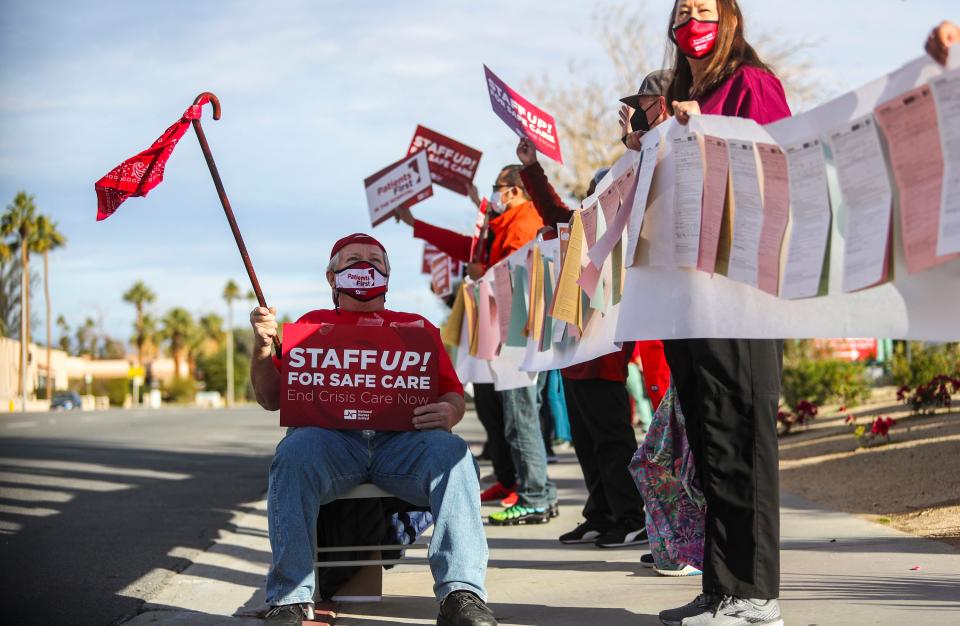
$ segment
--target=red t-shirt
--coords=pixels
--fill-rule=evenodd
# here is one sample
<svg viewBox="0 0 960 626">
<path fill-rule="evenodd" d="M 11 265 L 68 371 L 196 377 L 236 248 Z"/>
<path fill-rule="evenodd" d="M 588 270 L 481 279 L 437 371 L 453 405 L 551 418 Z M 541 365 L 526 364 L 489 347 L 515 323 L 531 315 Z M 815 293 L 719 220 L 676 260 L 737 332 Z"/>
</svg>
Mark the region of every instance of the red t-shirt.
<svg viewBox="0 0 960 626">
<path fill-rule="evenodd" d="M 374 312 L 358 312 L 328 309 L 312 310 L 298 318 L 297 323 L 325 324 L 377 325 L 375 326 L 394 324 L 402 326 L 411 325 L 418 325 L 422 322 L 423 327 L 429 330 L 434 338 L 439 356 L 439 375 L 438 394 L 455 393 L 463 395 L 463 387 L 456 373 L 452 363 L 442 343 L 438 329 L 422 316 L 418 314 L 385 310 Z M 275 361 L 278 367 L 280 362 Z"/>
</svg>

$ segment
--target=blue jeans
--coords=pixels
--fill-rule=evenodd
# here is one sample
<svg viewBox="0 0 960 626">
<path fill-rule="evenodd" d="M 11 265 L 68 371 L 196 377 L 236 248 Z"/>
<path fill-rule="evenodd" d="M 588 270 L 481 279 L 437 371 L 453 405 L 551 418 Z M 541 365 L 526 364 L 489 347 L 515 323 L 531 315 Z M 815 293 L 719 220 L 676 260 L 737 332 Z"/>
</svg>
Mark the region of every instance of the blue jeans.
<svg viewBox="0 0 960 626">
<path fill-rule="evenodd" d="M 511 454 L 518 480 L 518 503 L 533 508 L 545 508 L 557 500 L 556 486 L 548 479 L 546 453 L 541 430 L 537 397 L 537 385 L 531 385 L 526 387 L 496 392 L 502 400 L 505 434 L 505 438 L 510 447 Z"/>
<path fill-rule="evenodd" d="M 434 592 L 439 601 L 455 590 L 471 591 L 486 600 L 484 584 L 488 552 L 480 511 L 478 469 L 466 443 L 459 436 L 443 431 L 386 432 L 329 430 L 317 427 L 290 428 L 286 437 L 278 444 L 269 475 L 268 506 L 269 533 L 273 559 L 266 583 L 266 600 L 271 605 L 312 602 L 315 588 L 316 528 L 320 506 L 336 499 L 360 483 L 370 481 L 395 496 L 416 505 L 430 507 L 435 523 L 428 556 L 435 583 Z"/>
</svg>

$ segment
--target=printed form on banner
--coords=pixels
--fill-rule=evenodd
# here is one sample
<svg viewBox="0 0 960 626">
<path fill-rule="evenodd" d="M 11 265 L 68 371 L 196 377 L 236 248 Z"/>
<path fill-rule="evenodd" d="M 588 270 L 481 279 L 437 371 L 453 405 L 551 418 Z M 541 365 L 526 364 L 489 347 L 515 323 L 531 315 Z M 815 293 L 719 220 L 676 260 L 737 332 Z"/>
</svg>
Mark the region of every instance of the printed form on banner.
<svg viewBox="0 0 960 626">
<path fill-rule="evenodd" d="M 540 152 L 559 163 L 563 162 L 555 120 L 552 116 L 535 106 L 497 77 L 488 67 L 484 65 L 485 74 L 491 103 L 494 112 L 513 130 L 520 136 L 530 139 Z"/>
<path fill-rule="evenodd" d="M 391 216 L 397 209 L 409 207 L 433 195 L 432 179 L 430 175 L 427 154 L 422 151 L 393 163 L 364 180 L 368 206 L 372 226 L 376 226 Z"/>
<path fill-rule="evenodd" d="M 408 150 L 408 156 L 424 150 L 427 154 L 430 172 L 433 182 L 459 194 L 466 195 L 476 173 L 482 153 L 451 138 L 425 127 L 418 125 Z"/>
<path fill-rule="evenodd" d="M 316 426 L 333 429 L 364 429 L 397 431 L 414 430 L 412 420 L 415 407 L 437 402 L 439 375 L 438 361 L 439 339 L 433 329 L 407 326 L 365 326 L 299 323 L 284 325 L 281 382 L 280 426 Z"/>
</svg>

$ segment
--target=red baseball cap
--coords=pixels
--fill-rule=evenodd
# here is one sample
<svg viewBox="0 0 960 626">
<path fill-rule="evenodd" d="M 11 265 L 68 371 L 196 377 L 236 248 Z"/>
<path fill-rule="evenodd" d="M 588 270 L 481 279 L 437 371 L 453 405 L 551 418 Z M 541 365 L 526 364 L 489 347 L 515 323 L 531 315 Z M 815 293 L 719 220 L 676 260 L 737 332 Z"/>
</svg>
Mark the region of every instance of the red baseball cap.
<svg viewBox="0 0 960 626">
<path fill-rule="evenodd" d="M 334 244 L 330 254 L 331 260 L 341 249 L 350 244 L 358 244 L 377 245 L 386 255 L 386 251 L 383 245 L 376 239 L 369 235 L 362 233 L 354 233 L 339 240 Z"/>
</svg>

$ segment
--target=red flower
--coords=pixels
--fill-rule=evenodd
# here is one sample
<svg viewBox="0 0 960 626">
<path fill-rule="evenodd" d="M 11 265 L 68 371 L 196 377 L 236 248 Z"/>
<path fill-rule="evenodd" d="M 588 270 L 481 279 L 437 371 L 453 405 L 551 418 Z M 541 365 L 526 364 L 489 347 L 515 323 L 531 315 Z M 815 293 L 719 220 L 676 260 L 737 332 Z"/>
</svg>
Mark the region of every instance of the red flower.
<svg viewBox="0 0 960 626">
<path fill-rule="evenodd" d="M 889 417 L 877 417 L 871 425 L 871 433 L 876 436 L 885 437 L 889 437 L 889 429 L 896 424 L 895 420 Z"/>
<path fill-rule="evenodd" d="M 844 420 L 845 424 L 850 424 L 854 422 L 855 421 L 855 417 L 851 414 L 847 414 Z"/>
</svg>

